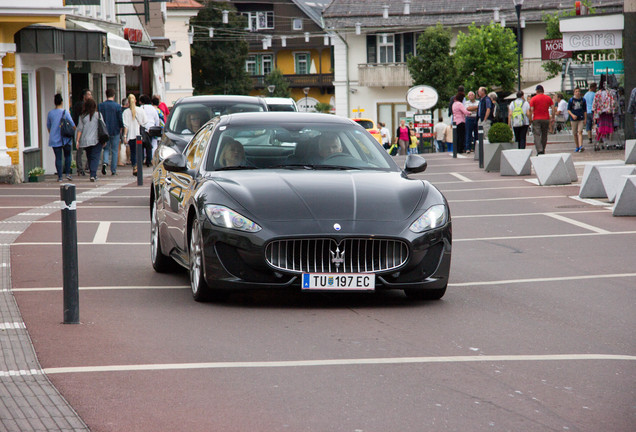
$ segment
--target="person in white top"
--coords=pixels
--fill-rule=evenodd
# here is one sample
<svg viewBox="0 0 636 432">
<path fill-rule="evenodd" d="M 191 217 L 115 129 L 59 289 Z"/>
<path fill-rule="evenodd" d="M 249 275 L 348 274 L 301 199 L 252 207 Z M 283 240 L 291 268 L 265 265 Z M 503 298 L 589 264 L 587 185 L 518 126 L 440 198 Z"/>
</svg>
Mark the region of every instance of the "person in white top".
<svg viewBox="0 0 636 432">
<path fill-rule="evenodd" d="M 436 143 L 437 151 L 442 152 L 446 151 L 445 136 L 447 125 L 443 122 L 443 118 L 439 116 L 438 123 L 434 127 L 434 132 Z"/>
<path fill-rule="evenodd" d="M 390 140 L 391 142 L 390 132 L 386 126 L 387 125 L 383 122 L 377 122 L 380 127 L 380 131 L 383 147 L 388 150 L 389 149 L 391 145 Z"/>
<path fill-rule="evenodd" d="M 513 128 L 516 142 L 517 141 L 519 149 L 525 149 L 526 145 L 526 137 L 529 127 L 528 111 L 530 107 L 528 102 L 524 98 L 524 92 L 519 90 L 516 94 L 517 98 L 510 104 L 508 111 L 508 125 Z"/>
<path fill-rule="evenodd" d="M 137 175 L 136 154 L 136 139 L 140 134 L 140 125 L 146 124 L 146 118 L 144 110 L 137 108 L 136 99 L 133 94 L 129 94 L 128 99 L 129 107 L 122 114 L 124 126 L 124 136 L 128 144 L 130 151 L 130 158 L 133 168 L 133 175 Z M 143 158 L 143 154 L 139 156 Z"/>
<path fill-rule="evenodd" d="M 140 95 L 141 108 L 143 109 L 146 118 L 146 122 L 142 125 L 147 132 L 151 126 L 160 126 L 161 124 L 157 110 L 151 103 L 151 98 L 147 95 Z M 152 157 L 157 147 L 157 138 L 152 138 L 149 143 L 144 143 L 145 159 L 145 163 L 148 168 L 151 164 Z"/>
<path fill-rule="evenodd" d="M 467 99 L 463 103 L 466 108 L 470 113 L 470 115 L 466 117 L 466 130 L 465 147 L 466 153 L 470 153 L 475 147 L 474 145 L 478 140 L 478 122 L 477 113 L 479 105 L 474 92 L 470 91 L 467 95 Z"/>
<path fill-rule="evenodd" d="M 564 128 L 567 117 L 568 104 L 561 93 L 557 93 L 557 110 L 555 119 L 557 124 L 555 130 L 559 131 Z"/>
</svg>

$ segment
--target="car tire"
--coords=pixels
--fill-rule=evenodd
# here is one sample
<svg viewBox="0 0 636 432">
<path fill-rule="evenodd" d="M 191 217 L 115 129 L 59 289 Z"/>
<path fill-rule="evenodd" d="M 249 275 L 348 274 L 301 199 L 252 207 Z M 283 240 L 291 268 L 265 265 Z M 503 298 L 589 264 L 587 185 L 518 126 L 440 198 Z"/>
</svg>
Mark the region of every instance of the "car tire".
<svg viewBox="0 0 636 432">
<path fill-rule="evenodd" d="M 192 293 L 194 300 L 200 302 L 207 301 L 209 288 L 205 280 L 204 273 L 203 242 L 199 221 L 195 218 L 192 224 L 190 236 L 189 249 L 189 274 Z"/>
<path fill-rule="evenodd" d="M 412 300 L 437 300 L 441 299 L 444 295 L 446 291 L 446 286 L 442 287 L 444 288 L 436 289 L 410 290 L 404 290 L 407 297 Z"/>
<path fill-rule="evenodd" d="M 154 270 L 159 273 L 166 273 L 175 271 L 178 267 L 175 261 L 169 256 L 163 254 L 161 250 L 161 242 L 159 226 L 157 218 L 157 204 L 154 200 L 151 215 L 151 260 Z"/>
</svg>

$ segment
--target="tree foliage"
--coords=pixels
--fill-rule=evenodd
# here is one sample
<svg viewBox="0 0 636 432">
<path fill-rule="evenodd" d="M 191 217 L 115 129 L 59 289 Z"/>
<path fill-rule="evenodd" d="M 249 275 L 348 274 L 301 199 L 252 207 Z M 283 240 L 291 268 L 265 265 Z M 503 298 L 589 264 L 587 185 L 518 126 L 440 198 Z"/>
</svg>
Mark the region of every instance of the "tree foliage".
<svg viewBox="0 0 636 432">
<path fill-rule="evenodd" d="M 278 69 L 274 69 L 264 78 L 265 86 L 262 94 L 265 96 L 270 96 L 269 90 L 266 88 L 270 85 L 274 85 L 275 89 L 271 96 L 274 97 L 291 97 L 291 92 L 289 89 L 288 81 L 285 78 L 282 72 Z"/>
<path fill-rule="evenodd" d="M 249 93 L 252 88 L 251 80 L 244 68 L 248 53 L 248 42 L 243 39 L 239 40 L 226 30 L 242 31 L 247 26 L 246 18 L 237 14 L 235 8 L 229 3 L 209 2 L 191 21 L 194 31 L 194 41 L 191 47 L 191 61 L 193 85 L 195 90 L 195 94 L 230 94 L 245 95 Z M 222 9 L 229 10 L 229 24 L 222 24 Z M 215 28 L 215 37 L 209 38 L 208 28 Z"/>
<path fill-rule="evenodd" d="M 504 91 L 514 90 L 517 76 L 517 49 L 516 36 L 510 29 L 502 27 L 498 24 L 493 23 L 478 27 L 473 24 L 469 26 L 468 33 L 460 32 L 457 38 L 454 57 L 459 82 L 463 84 L 467 90 L 475 90 L 481 86 L 491 89 L 500 89 Z"/>
<path fill-rule="evenodd" d="M 451 96 L 455 94 L 456 80 L 454 74 L 454 65 L 453 58 L 450 54 L 451 48 L 451 32 L 438 23 L 435 27 L 428 27 L 420 36 L 417 41 L 417 55 L 407 57 L 407 65 L 410 73 L 415 85 L 427 85 L 433 88 L 438 92 L 439 98 L 437 108 L 445 108 Z"/>
</svg>

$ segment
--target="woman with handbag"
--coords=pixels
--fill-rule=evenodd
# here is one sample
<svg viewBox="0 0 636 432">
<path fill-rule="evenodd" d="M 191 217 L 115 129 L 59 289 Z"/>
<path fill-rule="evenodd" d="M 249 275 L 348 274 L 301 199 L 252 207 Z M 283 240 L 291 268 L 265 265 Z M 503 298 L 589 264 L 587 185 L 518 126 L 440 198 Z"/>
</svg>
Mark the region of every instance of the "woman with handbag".
<svg viewBox="0 0 636 432">
<path fill-rule="evenodd" d="M 99 139 L 99 134 L 101 114 L 97 110 L 96 102 L 92 98 L 85 101 L 83 112 L 79 119 L 77 128 L 78 132 L 77 141 L 79 147 L 87 152 L 90 174 L 90 181 L 94 183 L 97 179 L 97 171 L 102 149 Z"/>
<path fill-rule="evenodd" d="M 55 163 L 57 174 L 57 181 L 61 183 L 64 174 L 68 180 L 72 180 L 71 174 L 72 146 L 72 141 L 76 127 L 69 112 L 63 109 L 63 100 L 61 94 L 55 94 L 54 99 L 55 108 L 48 113 L 47 120 L 47 128 L 49 132 L 49 146 L 53 149 L 55 156 Z"/>
<path fill-rule="evenodd" d="M 124 135 L 130 149 L 130 158 L 133 168 L 133 175 L 137 176 L 137 169 L 136 160 L 137 156 L 136 151 L 136 138 L 141 135 L 140 127 L 146 123 L 146 117 L 144 113 L 144 110 L 137 107 L 136 99 L 133 94 L 129 94 L 128 99 L 129 108 L 126 109 L 123 113 Z M 143 152 L 139 157 L 143 158 Z"/>
</svg>

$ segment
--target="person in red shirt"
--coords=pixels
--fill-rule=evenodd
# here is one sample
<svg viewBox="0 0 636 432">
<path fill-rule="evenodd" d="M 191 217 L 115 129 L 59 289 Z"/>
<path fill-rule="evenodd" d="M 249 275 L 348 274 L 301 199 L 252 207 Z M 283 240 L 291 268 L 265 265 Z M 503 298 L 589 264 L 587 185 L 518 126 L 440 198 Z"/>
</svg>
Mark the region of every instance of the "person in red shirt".
<svg viewBox="0 0 636 432">
<path fill-rule="evenodd" d="M 549 96 L 545 95 L 543 86 L 537 84 L 536 91 L 536 95 L 531 99 L 530 104 L 529 117 L 532 122 L 532 131 L 534 138 L 535 147 L 538 155 L 544 154 L 547 144 L 548 132 L 550 123 L 554 121 L 554 109 L 550 113 L 550 108 L 553 104 L 552 100 Z"/>
</svg>

